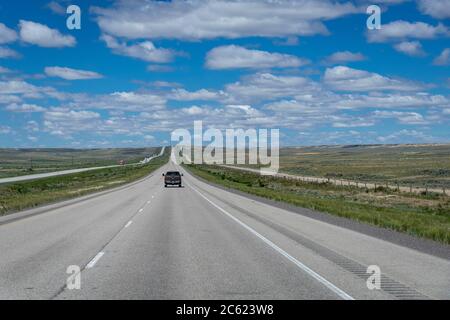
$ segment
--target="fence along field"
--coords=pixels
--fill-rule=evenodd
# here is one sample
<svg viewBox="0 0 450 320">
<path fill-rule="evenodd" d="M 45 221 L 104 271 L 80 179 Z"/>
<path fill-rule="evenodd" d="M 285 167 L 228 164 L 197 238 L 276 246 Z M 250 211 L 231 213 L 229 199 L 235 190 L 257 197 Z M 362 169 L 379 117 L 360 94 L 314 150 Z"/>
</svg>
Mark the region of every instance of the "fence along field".
<svg viewBox="0 0 450 320">
<path fill-rule="evenodd" d="M 336 185 L 353 186 L 370 189 L 383 188 L 411 193 L 423 193 L 430 192 L 450 195 L 450 143 L 440 145 L 383 145 L 363 146 L 359 145 L 347 146 L 290 147 L 280 149 L 280 177 L 320 183 L 328 182 Z M 248 169 L 256 169 L 258 166 L 244 166 Z"/>
<path fill-rule="evenodd" d="M 402 186 L 398 183 L 395 185 L 389 184 L 388 182 L 384 183 L 373 183 L 353 181 L 341 179 L 323 178 L 314 177 L 310 176 L 303 176 L 280 173 L 273 175 L 276 177 L 295 180 L 299 180 L 304 182 L 321 183 L 330 183 L 339 186 L 349 186 L 368 189 L 377 189 L 382 188 L 399 191 L 399 192 L 418 193 L 440 193 L 444 195 L 448 195 L 449 191 L 446 187 L 442 187 L 442 189 L 435 188 L 421 187 L 412 186 L 412 184 L 408 187 Z M 259 173 L 259 169 L 245 168 L 235 166 L 231 166 L 223 165 L 223 167 L 226 167 L 250 172 Z"/>
</svg>

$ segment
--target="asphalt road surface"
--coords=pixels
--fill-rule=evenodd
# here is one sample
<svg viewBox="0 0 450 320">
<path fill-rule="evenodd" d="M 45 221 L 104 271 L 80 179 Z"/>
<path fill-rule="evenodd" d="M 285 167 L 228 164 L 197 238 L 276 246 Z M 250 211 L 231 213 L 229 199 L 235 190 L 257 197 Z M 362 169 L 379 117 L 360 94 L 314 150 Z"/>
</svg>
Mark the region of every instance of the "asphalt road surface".
<svg viewBox="0 0 450 320">
<path fill-rule="evenodd" d="M 50 208 L 39 215 L 32 211 L 22 213 L 19 220 L 0 219 L 0 299 L 450 299 L 450 260 L 439 257 L 305 216 L 209 185 L 170 163 L 141 182 L 82 201 L 68 202 L 66 207 Z M 162 171 L 177 169 L 184 172 L 183 187 L 164 188 Z M 367 284 L 367 266 L 379 266 L 381 273 L 381 289 L 369 290 Z M 82 270 L 71 277 L 68 285 L 68 266 L 77 266 Z M 72 289 L 76 279 L 80 279 L 80 289 Z"/>
</svg>

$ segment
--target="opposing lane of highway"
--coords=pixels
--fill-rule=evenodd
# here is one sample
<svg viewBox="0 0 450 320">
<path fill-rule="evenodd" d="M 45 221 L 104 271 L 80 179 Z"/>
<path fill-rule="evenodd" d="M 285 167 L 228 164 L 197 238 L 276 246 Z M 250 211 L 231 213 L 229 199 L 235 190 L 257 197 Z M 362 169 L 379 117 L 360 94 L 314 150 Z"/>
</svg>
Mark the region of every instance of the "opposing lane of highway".
<svg viewBox="0 0 450 320">
<path fill-rule="evenodd" d="M 11 183 L 26 181 L 52 177 L 73 174 L 102 169 L 103 169 L 120 167 L 124 165 L 112 165 L 108 166 L 94 167 L 64 170 L 37 174 L 26 175 L 6 178 L 0 178 L 0 184 Z M 164 152 L 165 148 L 163 146 L 159 154 L 151 157 L 147 159 L 147 163 L 148 162 L 157 157 L 161 157 Z M 131 164 L 127 164 L 123 166 L 133 166 L 137 164 L 135 163 Z"/>
</svg>

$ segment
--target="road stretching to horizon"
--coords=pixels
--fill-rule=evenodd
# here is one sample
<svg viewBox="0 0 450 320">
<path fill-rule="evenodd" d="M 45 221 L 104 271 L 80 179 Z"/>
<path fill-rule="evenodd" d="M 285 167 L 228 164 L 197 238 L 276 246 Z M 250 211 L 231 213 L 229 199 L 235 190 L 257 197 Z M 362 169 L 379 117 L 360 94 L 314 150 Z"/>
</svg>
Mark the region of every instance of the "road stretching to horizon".
<svg viewBox="0 0 450 320">
<path fill-rule="evenodd" d="M 0 179 L 0 184 L 9 183 L 40 179 L 45 178 L 51 177 L 71 174 L 84 172 L 102 169 L 119 167 L 126 166 L 133 166 L 140 163 L 131 163 L 133 164 L 118 165 L 114 165 L 97 167 L 93 167 L 73 169 L 51 172 L 36 174 L 26 175 L 13 177 L 3 178 Z M 165 147 L 162 148 L 159 154 L 151 157 L 146 161 L 149 161 L 160 156 L 164 153 Z"/>
<path fill-rule="evenodd" d="M 51 207 L 38 214 L 32 210 L 22 213 L 19 220 L 10 220 L 6 217 L 0 218 L 0 299 L 450 299 L 450 258 L 404 246 L 379 237 L 311 217 L 311 210 L 295 212 L 208 184 L 191 175 L 182 168 L 170 162 L 142 181 L 82 201 L 68 202 L 66 206 L 55 208 Z M 168 170 L 179 170 L 183 172 L 183 187 L 164 188 L 162 173 Z M 381 271 L 381 289 L 369 290 L 366 281 L 368 277 L 367 267 L 377 265 Z M 67 268 L 74 265 L 80 267 L 80 289 L 69 289 L 66 285 L 68 276 Z M 436 247 L 445 251 L 449 247 L 435 243 Z"/>
</svg>

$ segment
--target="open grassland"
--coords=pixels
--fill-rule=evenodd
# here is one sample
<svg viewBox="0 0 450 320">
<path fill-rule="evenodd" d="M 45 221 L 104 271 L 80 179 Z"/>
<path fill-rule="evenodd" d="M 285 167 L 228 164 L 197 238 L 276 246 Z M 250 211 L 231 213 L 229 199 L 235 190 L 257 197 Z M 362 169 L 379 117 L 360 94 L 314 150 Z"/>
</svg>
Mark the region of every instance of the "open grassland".
<svg viewBox="0 0 450 320">
<path fill-rule="evenodd" d="M 126 163 L 134 163 L 144 159 L 144 158 L 158 153 L 161 149 L 156 147 L 154 148 L 125 148 L 103 149 L 7 149 L 0 149 L 0 178 L 10 177 L 31 174 L 43 173 L 71 169 L 115 165 L 123 159 Z"/>
<path fill-rule="evenodd" d="M 0 215 L 4 215 L 10 213 L 46 204 L 77 197 L 91 193 L 112 188 L 137 180 L 146 176 L 158 168 L 167 163 L 170 152 L 170 148 L 166 148 L 164 155 L 154 159 L 145 165 L 125 166 L 96 170 L 80 173 L 15 183 L 0 185 Z"/>
<path fill-rule="evenodd" d="M 400 193 L 380 187 L 375 190 L 369 190 L 348 186 L 341 187 L 327 183 L 315 183 L 264 176 L 254 173 L 216 166 L 198 165 L 186 165 L 186 168 L 196 175 L 204 179 L 220 185 L 263 197 L 292 204 L 298 206 L 308 208 L 406 233 L 420 237 L 424 237 L 444 243 L 450 244 L 450 197 L 431 193 L 425 195 L 419 194 L 408 194 Z"/>
<path fill-rule="evenodd" d="M 414 145 L 340 146 L 303 147 L 281 148 L 280 153 L 280 171 L 291 174 L 305 176 L 313 176 L 334 179 L 342 179 L 363 182 L 377 183 L 379 185 L 394 185 L 441 189 L 443 188 L 450 189 L 450 144 L 445 145 Z"/>
</svg>

